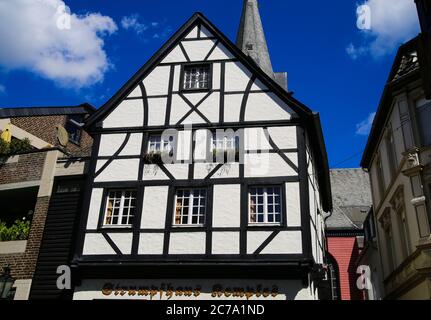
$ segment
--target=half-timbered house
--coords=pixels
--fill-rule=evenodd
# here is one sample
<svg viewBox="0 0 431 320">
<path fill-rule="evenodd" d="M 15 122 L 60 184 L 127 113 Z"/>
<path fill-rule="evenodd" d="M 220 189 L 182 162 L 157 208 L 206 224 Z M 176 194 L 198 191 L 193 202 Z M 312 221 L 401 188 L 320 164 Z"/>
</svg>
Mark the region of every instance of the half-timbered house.
<svg viewBox="0 0 431 320">
<path fill-rule="evenodd" d="M 327 158 L 319 117 L 287 91 L 287 74 L 273 72 L 256 1 L 246 0 L 244 6 L 237 44 L 233 43 L 202 14 L 196 13 L 167 42 L 115 95 L 88 120 L 86 126 L 95 141 L 73 265 L 74 299 L 257 299 L 316 299 L 324 258 L 323 215 L 332 209 Z"/>
</svg>

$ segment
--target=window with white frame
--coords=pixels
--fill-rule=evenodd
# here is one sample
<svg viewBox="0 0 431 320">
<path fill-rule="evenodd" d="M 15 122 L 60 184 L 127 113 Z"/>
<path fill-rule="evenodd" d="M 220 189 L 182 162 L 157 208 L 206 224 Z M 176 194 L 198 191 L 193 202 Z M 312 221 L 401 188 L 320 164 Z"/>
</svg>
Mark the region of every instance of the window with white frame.
<svg viewBox="0 0 431 320">
<path fill-rule="evenodd" d="M 282 222 L 282 188 L 278 186 L 270 186 L 264 187 L 258 186 L 260 187 L 251 187 L 249 190 L 249 224 L 253 225 L 254 224 L 258 225 L 261 224 L 269 224 L 280 225 Z"/>
<path fill-rule="evenodd" d="M 104 222 L 104 226 L 131 226 L 135 215 L 136 201 L 137 194 L 136 190 L 110 190 L 108 192 L 106 204 Z"/>
<path fill-rule="evenodd" d="M 154 153 L 171 152 L 173 149 L 174 137 L 170 136 L 168 137 L 164 137 L 160 135 L 153 135 L 149 137 L 148 148 L 148 153 Z"/>
<path fill-rule="evenodd" d="M 210 65 L 194 65 L 190 66 L 184 66 L 184 72 L 183 76 L 184 80 L 183 87 L 184 90 L 205 90 L 210 89 Z"/>
<path fill-rule="evenodd" d="M 174 226 L 202 226 L 205 224 L 206 206 L 207 198 L 206 200 L 207 193 L 206 189 L 181 189 L 177 190 L 175 204 Z"/>
</svg>

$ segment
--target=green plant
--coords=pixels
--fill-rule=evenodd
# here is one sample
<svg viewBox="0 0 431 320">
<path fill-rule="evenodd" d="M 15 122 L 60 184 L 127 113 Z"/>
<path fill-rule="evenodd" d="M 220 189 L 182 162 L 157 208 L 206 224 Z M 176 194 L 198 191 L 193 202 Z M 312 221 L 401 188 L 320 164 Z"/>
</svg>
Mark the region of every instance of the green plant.
<svg viewBox="0 0 431 320">
<path fill-rule="evenodd" d="M 2 222 L 0 222 L 0 241 L 7 241 L 26 240 L 28 237 L 30 230 L 30 225 L 31 225 L 30 221 L 24 220 L 16 220 L 14 224 L 12 226 L 8 227 L 7 227 L 6 223 Z"/>
<path fill-rule="evenodd" d="M 23 140 L 16 139 L 12 139 L 10 143 L 0 139 L 0 156 L 8 156 L 15 155 L 20 153 L 24 153 L 33 149 L 33 148 L 29 139 L 28 138 L 24 138 Z"/>
</svg>

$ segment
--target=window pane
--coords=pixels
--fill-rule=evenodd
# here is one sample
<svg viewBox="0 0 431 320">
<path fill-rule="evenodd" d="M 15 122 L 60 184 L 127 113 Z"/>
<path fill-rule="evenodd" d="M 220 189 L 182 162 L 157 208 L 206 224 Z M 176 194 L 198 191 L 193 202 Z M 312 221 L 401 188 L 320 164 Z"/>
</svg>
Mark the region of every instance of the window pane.
<svg viewBox="0 0 431 320">
<path fill-rule="evenodd" d="M 206 189 L 192 189 L 190 190 L 177 190 L 177 200 L 175 217 L 174 224 L 177 225 L 199 225 L 204 223 L 204 218 L 206 210 Z"/>
<path fill-rule="evenodd" d="M 204 66 L 189 66 L 184 68 L 184 89 L 209 89 L 209 80 L 210 76 L 209 71 L 210 68 L 208 64 Z"/>
<path fill-rule="evenodd" d="M 281 223 L 281 187 L 254 187 L 250 188 L 249 197 L 250 201 L 249 206 L 249 223 L 268 223 L 272 224 L 277 223 Z"/>
</svg>

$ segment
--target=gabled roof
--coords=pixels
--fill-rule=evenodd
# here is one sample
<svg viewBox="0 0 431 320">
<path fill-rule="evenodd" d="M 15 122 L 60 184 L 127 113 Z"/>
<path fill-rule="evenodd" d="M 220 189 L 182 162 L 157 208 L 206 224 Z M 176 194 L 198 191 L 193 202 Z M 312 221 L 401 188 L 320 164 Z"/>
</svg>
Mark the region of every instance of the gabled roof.
<svg viewBox="0 0 431 320">
<path fill-rule="evenodd" d="M 0 118 L 26 117 L 39 116 L 65 115 L 78 114 L 92 114 L 97 110 L 89 104 L 80 104 L 82 105 L 74 106 L 48 107 L 27 107 L 5 108 L 0 108 Z"/>
<path fill-rule="evenodd" d="M 326 230 L 361 230 L 372 204 L 370 183 L 368 174 L 361 169 L 357 169 L 336 169 L 330 170 L 331 182 L 333 201 L 333 210 L 332 214 L 326 221 Z"/>
<path fill-rule="evenodd" d="M 314 114 L 309 108 L 297 100 L 289 93 L 281 87 L 259 67 L 253 59 L 247 56 L 211 22 L 201 13 L 197 12 L 156 52 L 144 66 L 139 69 L 125 85 L 92 116 L 86 122 L 86 127 L 91 127 L 99 121 L 109 112 L 110 108 L 117 106 L 121 101 L 129 95 L 142 79 L 146 77 L 156 66 L 192 29 L 197 24 L 201 24 L 220 40 L 221 43 L 237 57 L 239 61 L 256 74 L 259 80 L 272 89 L 277 96 L 287 103 L 300 117 L 310 117 Z"/>
<path fill-rule="evenodd" d="M 366 168 L 370 167 L 372 158 L 375 150 L 379 142 L 381 134 L 385 126 L 388 115 L 391 110 L 393 96 L 393 92 L 400 89 L 408 83 L 420 79 L 422 66 L 420 64 L 422 52 L 419 47 L 419 37 L 416 37 L 400 47 L 398 51 L 388 79 L 384 89 L 382 97 L 380 101 L 364 153 L 361 162 L 361 167 Z"/>
<path fill-rule="evenodd" d="M 309 136 L 315 157 L 316 164 L 319 170 L 319 181 L 322 197 L 323 209 L 329 212 L 332 208 L 331 195 L 329 177 L 329 168 L 325 146 L 320 121 L 318 114 L 314 113 L 306 106 L 297 100 L 259 67 L 253 59 L 247 56 L 212 23 L 201 13 L 195 13 L 147 62 L 132 77 L 114 96 L 86 121 L 86 127 L 90 129 L 100 121 L 114 108 L 130 94 L 138 85 L 157 65 L 192 29 L 195 25 L 199 24 L 203 26 L 219 39 L 222 44 L 235 55 L 235 56 L 243 65 L 254 73 L 261 82 L 269 88 L 295 112 L 307 125 Z"/>
</svg>

